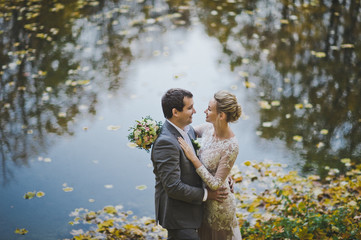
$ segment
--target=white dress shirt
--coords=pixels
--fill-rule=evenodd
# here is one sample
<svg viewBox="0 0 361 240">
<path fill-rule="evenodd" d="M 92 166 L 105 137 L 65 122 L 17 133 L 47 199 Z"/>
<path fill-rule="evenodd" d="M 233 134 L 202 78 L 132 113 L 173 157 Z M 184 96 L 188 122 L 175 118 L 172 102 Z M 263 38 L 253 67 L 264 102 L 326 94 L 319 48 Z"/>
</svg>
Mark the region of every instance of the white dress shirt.
<svg viewBox="0 0 361 240">
<path fill-rule="evenodd" d="M 167 119 L 166 119 L 170 124 L 176 128 L 178 132 L 182 135 L 183 138 L 189 146 L 190 146 L 196 156 L 196 154 L 193 145 L 190 138 L 188 134 L 189 129 L 190 131 L 190 127 L 188 124 L 183 130 L 177 126 Z M 203 201 L 205 201 L 207 200 L 208 192 L 206 188 L 204 188 L 204 194 Z"/>
</svg>

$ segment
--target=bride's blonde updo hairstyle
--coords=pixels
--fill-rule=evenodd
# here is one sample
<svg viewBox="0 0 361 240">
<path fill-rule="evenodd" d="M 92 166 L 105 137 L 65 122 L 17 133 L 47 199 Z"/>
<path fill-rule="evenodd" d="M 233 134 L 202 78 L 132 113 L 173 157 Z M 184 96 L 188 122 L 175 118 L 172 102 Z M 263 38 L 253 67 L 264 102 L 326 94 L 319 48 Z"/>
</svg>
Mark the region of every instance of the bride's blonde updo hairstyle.
<svg viewBox="0 0 361 240">
<path fill-rule="evenodd" d="M 235 95 L 225 90 L 217 91 L 214 95 L 214 99 L 216 100 L 217 104 L 217 111 L 218 113 L 223 112 L 226 114 L 227 118 L 227 122 L 234 122 L 238 120 L 242 113 L 241 105 L 237 102 L 237 99 Z"/>
</svg>

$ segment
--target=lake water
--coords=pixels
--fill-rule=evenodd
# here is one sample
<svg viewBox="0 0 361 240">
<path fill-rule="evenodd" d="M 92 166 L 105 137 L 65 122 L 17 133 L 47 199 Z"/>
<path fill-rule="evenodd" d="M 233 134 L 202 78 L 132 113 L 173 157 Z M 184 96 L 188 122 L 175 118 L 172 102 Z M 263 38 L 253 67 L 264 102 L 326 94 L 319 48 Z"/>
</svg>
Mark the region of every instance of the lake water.
<svg viewBox="0 0 361 240">
<path fill-rule="evenodd" d="M 325 165 L 343 170 L 342 158 L 350 158 L 352 162 L 361 163 L 361 67 L 361 14 L 359 1 L 326 2 L 312 1 L 294 1 L 287 4 L 282 1 L 252 1 L 242 0 L 186 2 L 172 1 L 64 1 L 60 3 L 36 0 L 0 3 L 0 63 L 1 67 L 0 106 L 1 164 L 0 171 L 0 239 L 58 239 L 71 238 L 70 230 L 78 228 L 67 223 L 73 220 L 69 215 L 75 208 L 101 209 L 107 205 L 123 205 L 125 210 L 132 210 L 134 215 L 154 217 L 153 205 L 154 181 L 149 153 L 127 146 L 128 129 L 139 119 L 148 115 L 159 121 L 164 121 L 159 100 L 167 89 L 178 86 L 193 92 L 196 112 L 193 119 L 194 126 L 204 122 L 205 116 L 203 112 L 215 92 L 224 88 L 235 94 L 243 108 L 243 117 L 236 123 L 231 125 L 239 141 L 240 151 L 236 163 L 241 168 L 243 161 L 272 161 L 287 164 L 287 170 L 297 170 L 301 174 L 326 174 Z M 24 199 L 25 193 L 34 191 L 46 193 L 42 198 Z M 19 227 L 29 231 L 24 237 L 13 232 Z M 137 190 L 139 185 L 147 185 L 145 190 Z M 67 186 L 73 189 L 69 192 L 63 191 Z"/>
</svg>

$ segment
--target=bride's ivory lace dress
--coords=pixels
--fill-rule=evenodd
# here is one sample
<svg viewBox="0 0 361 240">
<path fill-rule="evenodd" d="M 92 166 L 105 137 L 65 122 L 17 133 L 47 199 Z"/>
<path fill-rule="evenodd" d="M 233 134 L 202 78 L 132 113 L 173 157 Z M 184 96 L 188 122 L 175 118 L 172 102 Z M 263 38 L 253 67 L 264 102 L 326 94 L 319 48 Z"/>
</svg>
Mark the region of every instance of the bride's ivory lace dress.
<svg viewBox="0 0 361 240">
<path fill-rule="evenodd" d="M 205 210 L 203 222 L 199 232 L 201 240 L 238 240 L 242 239 L 239 226 L 236 217 L 236 206 L 234 194 L 230 192 L 229 184 L 227 179 L 237 157 L 239 149 L 236 137 L 223 140 L 218 140 L 213 137 L 214 129 L 212 124 L 207 123 L 199 126 L 196 129 L 197 134 L 202 138 L 201 148 L 199 150 L 199 157 L 203 164 L 203 165 L 196 170 L 199 175 L 206 184 L 211 190 L 215 190 L 222 186 L 222 187 L 226 187 L 229 193 L 227 199 L 221 203 L 214 200 L 207 200 L 205 204 Z"/>
</svg>

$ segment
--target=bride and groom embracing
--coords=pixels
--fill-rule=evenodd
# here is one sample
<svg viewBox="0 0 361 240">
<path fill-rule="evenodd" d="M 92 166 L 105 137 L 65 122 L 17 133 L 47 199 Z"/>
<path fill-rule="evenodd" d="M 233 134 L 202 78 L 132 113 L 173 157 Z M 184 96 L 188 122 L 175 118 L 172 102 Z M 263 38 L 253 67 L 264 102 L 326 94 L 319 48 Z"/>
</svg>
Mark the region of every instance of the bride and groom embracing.
<svg viewBox="0 0 361 240">
<path fill-rule="evenodd" d="M 228 180 L 231 169 L 238 155 L 238 142 L 228 124 L 237 120 L 241 114 L 241 108 L 234 95 L 226 91 L 218 91 L 209 102 L 208 108 L 204 111 L 206 115 L 206 123 L 194 128 L 190 125 L 192 121 L 192 115 L 196 112 L 193 105 L 193 94 L 185 89 L 174 88 L 169 90 L 162 96 L 162 108 L 166 120 L 159 135 L 152 148 L 151 158 L 153 163 L 155 178 L 155 212 L 157 222 L 168 231 L 168 239 L 173 240 L 189 239 L 196 240 L 242 240 L 236 216 L 236 202 Z M 202 137 L 202 145 L 197 154 L 192 143 L 196 137 Z"/>
</svg>

